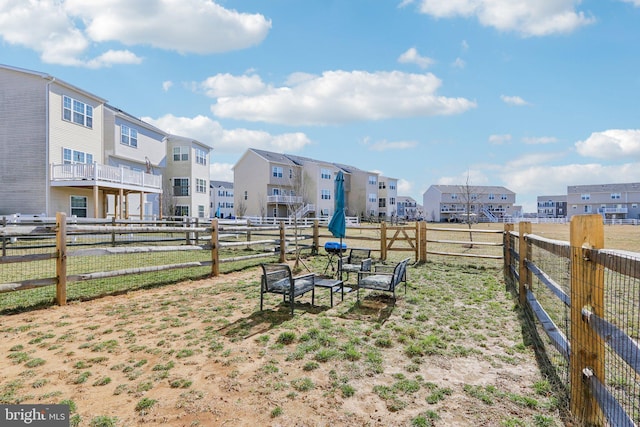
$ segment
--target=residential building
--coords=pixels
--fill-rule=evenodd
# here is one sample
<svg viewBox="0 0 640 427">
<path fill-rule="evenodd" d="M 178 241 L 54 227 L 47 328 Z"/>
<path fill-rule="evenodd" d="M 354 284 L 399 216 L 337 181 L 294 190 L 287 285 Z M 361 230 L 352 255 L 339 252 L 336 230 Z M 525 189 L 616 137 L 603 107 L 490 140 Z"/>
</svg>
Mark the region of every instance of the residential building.
<svg viewBox="0 0 640 427">
<path fill-rule="evenodd" d="M 169 165 L 169 173 L 174 171 L 183 172 L 166 161 L 170 141 L 183 139 L 167 133 L 111 105 L 104 99 L 48 74 L 0 64 L 0 91 L 2 98 L 0 105 L 0 183 L 0 215 L 19 213 L 53 216 L 58 212 L 64 212 L 70 216 L 103 218 L 111 216 L 119 218 L 145 218 L 163 215 L 163 174 Z M 208 178 L 208 166 L 188 171 Z M 204 182 L 204 206 L 208 207 L 208 183 Z M 205 160 L 211 148 L 204 146 Z M 189 142 L 193 145 L 201 147 L 201 143 Z M 164 180 L 171 179 L 170 173 Z"/>
<path fill-rule="evenodd" d="M 217 181 L 212 180 L 210 183 L 210 213 L 211 217 L 226 218 L 233 216 L 235 216 L 234 205 L 234 187 L 233 182 Z"/>
<path fill-rule="evenodd" d="M 398 217 L 407 220 L 414 220 L 419 218 L 423 216 L 423 211 L 422 206 L 417 203 L 415 199 L 409 196 L 397 196 L 397 213 Z"/>
<path fill-rule="evenodd" d="M 238 216 L 285 217 L 296 215 L 300 217 L 306 216 L 329 217 L 333 215 L 335 202 L 335 177 L 340 170 L 344 173 L 346 216 L 378 216 L 379 209 L 378 192 L 378 173 L 364 171 L 352 166 L 313 159 L 300 156 L 278 153 L 250 148 L 243 155 L 234 166 L 234 208 Z"/>
<path fill-rule="evenodd" d="M 575 185 L 567 187 L 567 218 L 570 219 L 573 215 L 597 213 L 602 215 L 604 219 L 636 219 L 640 218 L 640 183 L 623 183 L 617 184 Z"/>
<path fill-rule="evenodd" d="M 388 177 L 380 176 L 378 180 L 378 217 L 382 220 L 391 220 L 396 219 L 397 213 L 397 179 Z"/>
<path fill-rule="evenodd" d="M 168 158 L 166 172 L 165 185 L 167 189 L 163 204 L 170 216 L 186 216 L 202 218 L 207 218 L 211 217 L 210 208 L 209 183 L 209 156 L 211 148 L 200 142 L 189 138 L 173 135 L 169 135 L 167 139 Z"/>
<path fill-rule="evenodd" d="M 437 222 L 451 222 L 466 221 L 468 215 L 473 220 L 494 222 L 510 218 L 516 214 L 515 203 L 516 194 L 503 186 L 478 186 L 456 185 L 431 185 L 423 195 L 423 203 L 426 220 Z"/>
<path fill-rule="evenodd" d="M 565 218 L 567 215 L 567 195 L 553 195 L 551 196 L 537 196 L 537 218 Z"/>
</svg>

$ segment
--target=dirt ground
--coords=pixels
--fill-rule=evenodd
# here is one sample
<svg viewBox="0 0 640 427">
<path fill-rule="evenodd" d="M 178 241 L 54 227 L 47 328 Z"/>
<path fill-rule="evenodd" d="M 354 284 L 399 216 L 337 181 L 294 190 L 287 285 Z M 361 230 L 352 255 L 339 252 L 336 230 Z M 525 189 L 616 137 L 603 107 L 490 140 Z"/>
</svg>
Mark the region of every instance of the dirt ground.
<svg viewBox="0 0 640 427">
<path fill-rule="evenodd" d="M 276 296 L 268 298 L 264 313 L 259 311 L 258 268 L 243 272 L 56 307 L 0 317 L 0 367 L 0 402 L 5 403 L 59 403 L 68 399 L 74 402 L 77 425 L 112 425 L 96 423 L 96 417 L 117 417 L 117 426 L 370 426 L 435 425 L 442 426 L 561 425 L 554 409 L 541 411 L 542 402 L 533 408 L 493 394 L 491 403 L 479 400 L 476 392 L 501 390 L 502 396 L 529 396 L 541 376 L 532 350 L 515 350 L 521 326 L 514 315 L 500 325 L 516 332 L 487 337 L 476 344 L 478 349 L 455 357 L 436 353 L 413 365 L 404 345 L 396 344 L 382 349 L 381 371 L 370 371 L 364 357 L 350 361 L 334 358 L 316 364 L 309 354 L 296 356 L 296 343 L 278 342 L 282 332 L 295 333 L 300 346 L 305 330 L 325 327 L 333 333 L 362 338 L 388 332 L 375 316 L 403 316 L 412 300 L 401 295 L 392 311 L 386 311 L 387 298 L 365 300 L 369 313 L 352 311 L 355 295 L 349 294 L 332 309 L 323 289 L 317 291 L 321 309 L 303 303 L 291 320 L 285 308 L 278 309 Z M 384 387 L 394 383 L 408 386 L 404 391 L 385 399 Z M 505 292 L 495 302 L 511 310 L 512 304 Z M 418 378 L 420 391 L 410 390 L 408 379 Z M 537 412 L 545 414 L 546 424 L 534 423 Z M 508 424 L 510 414 L 527 422 Z M 443 399 L 428 398 L 440 391 Z M 397 335 L 411 333 L 398 328 Z"/>
</svg>

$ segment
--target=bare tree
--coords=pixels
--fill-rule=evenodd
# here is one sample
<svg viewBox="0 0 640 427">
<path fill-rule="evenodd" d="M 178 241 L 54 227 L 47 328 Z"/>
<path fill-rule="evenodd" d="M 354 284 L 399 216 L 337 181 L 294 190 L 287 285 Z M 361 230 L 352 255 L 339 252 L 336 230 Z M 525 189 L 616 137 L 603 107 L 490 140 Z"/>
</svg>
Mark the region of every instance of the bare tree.
<svg viewBox="0 0 640 427">
<path fill-rule="evenodd" d="M 309 192 L 307 184 L 309 180 L 302 168 L 292 169 L 289 179 L 290 193 L 290 198 L 287 207 L 288 217 L 293 220 L 294 232 L 295 262 L 293 266 L 294 270 L 299 269 L 299 264 L 302 264 L 309 271 L 309 267 L 304 263 L 300 257 L 300 250 L 298 242 L 300 235 L 299 223 L 300 217 L 307 206 L 309 198 L 308 193 Z"/>
<path fill-rule="evenodd" d="M 266 197 L 260 193 L 257 195 L 260 214 L 261 219 L 264 220 L 266 216 L 267 208 L 266 201 Z"/>
<path fill-rule="evenodd" d="M 460 190 L 461 196 L 465 205 L 465 211 L 464 213 L 465 221 L 469 229 L 469 238 L 471 243 L 473 241 L 473 234 L 471 230 L 473 222 L 477 222 L 477 214 L 472 213 L 472 208 L 477 200 L 478 196 L 476 188 L 471 185 L 470 175 L 468 171 L 465 184 L 460 186 Z M 472 243 L 469 246 L 469 248 L 474 248 Z"/>
<path fill-rule="evenodd" d="M 247 210 L 247 206 L 245 202 L 244 201 L 240 201 L 237 205 L 235 209 L 236 216 L 240 218 L 245 216 Z"/>
</svg>

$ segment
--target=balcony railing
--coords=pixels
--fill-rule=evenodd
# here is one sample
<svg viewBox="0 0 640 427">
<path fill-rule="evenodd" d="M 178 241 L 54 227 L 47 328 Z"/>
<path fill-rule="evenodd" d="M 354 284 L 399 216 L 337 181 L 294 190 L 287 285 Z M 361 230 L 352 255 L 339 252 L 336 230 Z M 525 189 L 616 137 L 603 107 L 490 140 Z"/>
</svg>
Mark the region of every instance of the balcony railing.
<svg viewBox="0 0 640 427">
<path fill-rule="evenodd" d="M 303 197 L 301 196 L 294 196 L 274 195 L 270 195 L 272 196 L 267 196 L 267 201 L 268 203 L 291 204 L 298 204 L 303 202 Z"/>
<path fill-rule="evenodd" d="M 51 165 L 51 181 L 97 181 L 136 186 L 146 188 L 162 189 L 162 176 L 150 174 L 120 167 L 115 167 L 96 163 L 90 164 L 61 164 Z"/>
<path fill-rule="evenodd" d="M 608 207 L 602 208 L 602 207 L 598 209 L 598 213 L 603 214 L 627 214 L 628 212 L 628 208 L 624 207 Z"/>
</svg>

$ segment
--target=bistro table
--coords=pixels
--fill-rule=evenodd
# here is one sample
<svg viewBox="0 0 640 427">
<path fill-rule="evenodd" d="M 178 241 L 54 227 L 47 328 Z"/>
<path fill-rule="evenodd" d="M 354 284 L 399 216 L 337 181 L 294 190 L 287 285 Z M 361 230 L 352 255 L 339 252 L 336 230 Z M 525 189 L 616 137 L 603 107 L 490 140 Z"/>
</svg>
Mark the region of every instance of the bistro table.
<svg viewBox="0 0 640 427">
<path fill-rule="evenodd" d="M 333 293 L 340 291 L 341 293 L 341 301 L 345 300 L 344 299 L 344 292 L 345 290 L 343 281 L 335 279 L 330 278 L 326 278 L 322 276 L 316 276 L 314 283 L 315 287 L 318 287 L 330 289 L 330 294 L 331 308 L 334 305 L 333 300 Z M 347 288 L 348 293 L 352 288 Z"/>
</svg>

